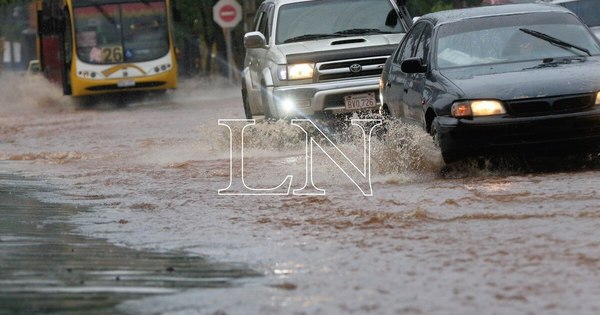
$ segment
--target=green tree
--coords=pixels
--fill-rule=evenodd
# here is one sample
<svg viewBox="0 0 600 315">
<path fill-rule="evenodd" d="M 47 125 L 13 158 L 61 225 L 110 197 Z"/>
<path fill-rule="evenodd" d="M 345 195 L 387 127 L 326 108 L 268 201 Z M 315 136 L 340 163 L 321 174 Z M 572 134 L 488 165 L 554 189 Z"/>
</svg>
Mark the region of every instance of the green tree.
<svg viewBox="0 0 600 315">
<path fill-rule="evenodd" d="M 421 16 L 428 13 L 456 8 L 460 8 L 476 6 L 480 5 L 482 1 L 480 0 L 412 0 L 408 0 L 408 9 L 412 16 Z"/>
</svg>

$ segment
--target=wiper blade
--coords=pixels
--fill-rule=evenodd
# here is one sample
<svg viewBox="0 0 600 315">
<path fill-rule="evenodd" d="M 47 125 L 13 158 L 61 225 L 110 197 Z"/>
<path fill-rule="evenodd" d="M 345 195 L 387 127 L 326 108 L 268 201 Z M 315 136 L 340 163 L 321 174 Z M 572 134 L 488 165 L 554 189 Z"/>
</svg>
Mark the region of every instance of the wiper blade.
<svg viewBox="0 0 600 315">
<path fill-rule="evenodd" d="M 357 28 L 353 29 L 349 29 L 341 31 L 335 32 L 335 34 L 348 35 L 355 35 L 374 34 L 391 34 L 391 32 L 389 32 L 383 31 L 379 29 L 367 28 Z"/>
<path fill-rule="evenodd" d="M 567 57 L 566 58 L 562 58 L 558 60 L 556 60 L 553 58 L 547 58 L 542 61 L 542 64 L 540 64 L 536 66 L 528 68 L 526 68 L 523 70 L 534 69 L 551 68 L 560 66 L 561 65 L 566 65 L 571 64 L 575 62 L 585 62 L 585 58 L 578 57 L 580 58 L 575 57 L 571 58 Z"/>
<path fill-rule="evenodd" d="M 590 56 L 592 56 L 591 52 L 588 49 L 572 44 L 559 39 L 544 33 L 525 28 L 520 28 L 519 30 L 525 33 L 535 37 L 539 38 L 548 42 L 554 45 L 567 48 L 571 48 L 576 49 L 585 53 Z"/>
<path fill-rule="evenodd" d="M 282 43 L 289 43 L 302 41 L 307 40 L 312 40 L 325 38 L 342 37 L 342 35 L 340 34 L 306 34 L 304 35 L 298 36 L 287 39 Z"/>
<path fill-rule="evenodd" d="M 106 19 L 113 25 L 115 25 L 117 24 L 115 19 L 102 7 L 102 5 L 95 4 L 94 6 L 103 16 Z"/>
</svg>

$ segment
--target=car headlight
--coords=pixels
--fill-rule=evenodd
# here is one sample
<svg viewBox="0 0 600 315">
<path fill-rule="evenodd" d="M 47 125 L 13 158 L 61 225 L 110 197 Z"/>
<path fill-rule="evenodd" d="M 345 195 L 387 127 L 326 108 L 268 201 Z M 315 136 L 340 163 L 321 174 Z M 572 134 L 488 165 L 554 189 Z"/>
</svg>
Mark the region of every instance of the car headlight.
<svg viewBox="0 0 600 315">
<path fill-rule="evenodd" d="M 288 81 L 289 80 L 313 79 L 314 69 L 314 64 L 296 64 L 292 65 L 288 65 L 286 71 L 285 70 Z M 280 71 L 280 80 L 282 75 L 281 70 Z"/>
<path fill-rule="evenodd" d="M 452 116 L 457 118 L 472 117 L 489 116 L 505 114 L 506 112 L 504 106 L 501 102 L 494 100 L 478 100 L 476 101 L 463 101 L 454 103 L 451 110 Z"/>
<path fill-rule="evenodd" d="M 600 92 L 598 92 L 596 98 L 595 105 L 600 105 Z"/>
</svg>

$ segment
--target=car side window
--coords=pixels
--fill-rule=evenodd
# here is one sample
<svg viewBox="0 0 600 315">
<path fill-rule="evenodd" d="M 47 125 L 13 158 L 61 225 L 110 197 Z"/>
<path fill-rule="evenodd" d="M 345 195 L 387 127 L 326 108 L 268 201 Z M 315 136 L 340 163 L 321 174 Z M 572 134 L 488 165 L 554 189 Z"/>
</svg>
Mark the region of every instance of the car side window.
<svg viewBox="0 0 600 315">
<path fill-rule="evenodd" d="M 403 45 L 399 53 L 396 57 L 395 63 L 399 64 L 404 60 L 412 57 L 418 43 L 419 38 L 425 26 L 425 23 L 417 23 L 406 36 L 408 37 L 403 41 Z"/>
<path fill-rule="evenodd" d="M 417 47 L 414 56 L 422 59 L 424 64 L 428 64 L 430 45 L 432 33 L 432 27 L 430 24 L 426 24 L 426 25 L 423 31 Z"/>
</svg>

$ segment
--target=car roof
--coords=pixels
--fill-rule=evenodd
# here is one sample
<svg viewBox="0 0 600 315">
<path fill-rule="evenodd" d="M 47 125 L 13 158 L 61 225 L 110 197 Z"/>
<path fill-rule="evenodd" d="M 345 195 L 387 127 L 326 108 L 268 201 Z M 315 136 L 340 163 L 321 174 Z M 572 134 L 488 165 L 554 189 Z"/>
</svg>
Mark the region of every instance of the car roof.
<svg viewBox="0 0 600 315">
<path fill-rule="evenodd" d="M 511 15 L 531 13 L 550 12 L 563 12 L 573 14 L 567 9 L 558 5 L 544 4 L 539 4 L 532 3 L 528 4 L 516 4 L 500 5 L 479 7 L 464 9 L 442 11 L 428 14 L 422 17 L 421 19 L 426 19 L 436 24 L 443 24 L 465 20 L 475 18 L 503 15 Z"/>
<path fill-rule="evenodd" d="M 545 0 L 549 3 L 554 4 L 561 4 L 563 3 L 576 2 L 580 0 Z"/>
</svg>

